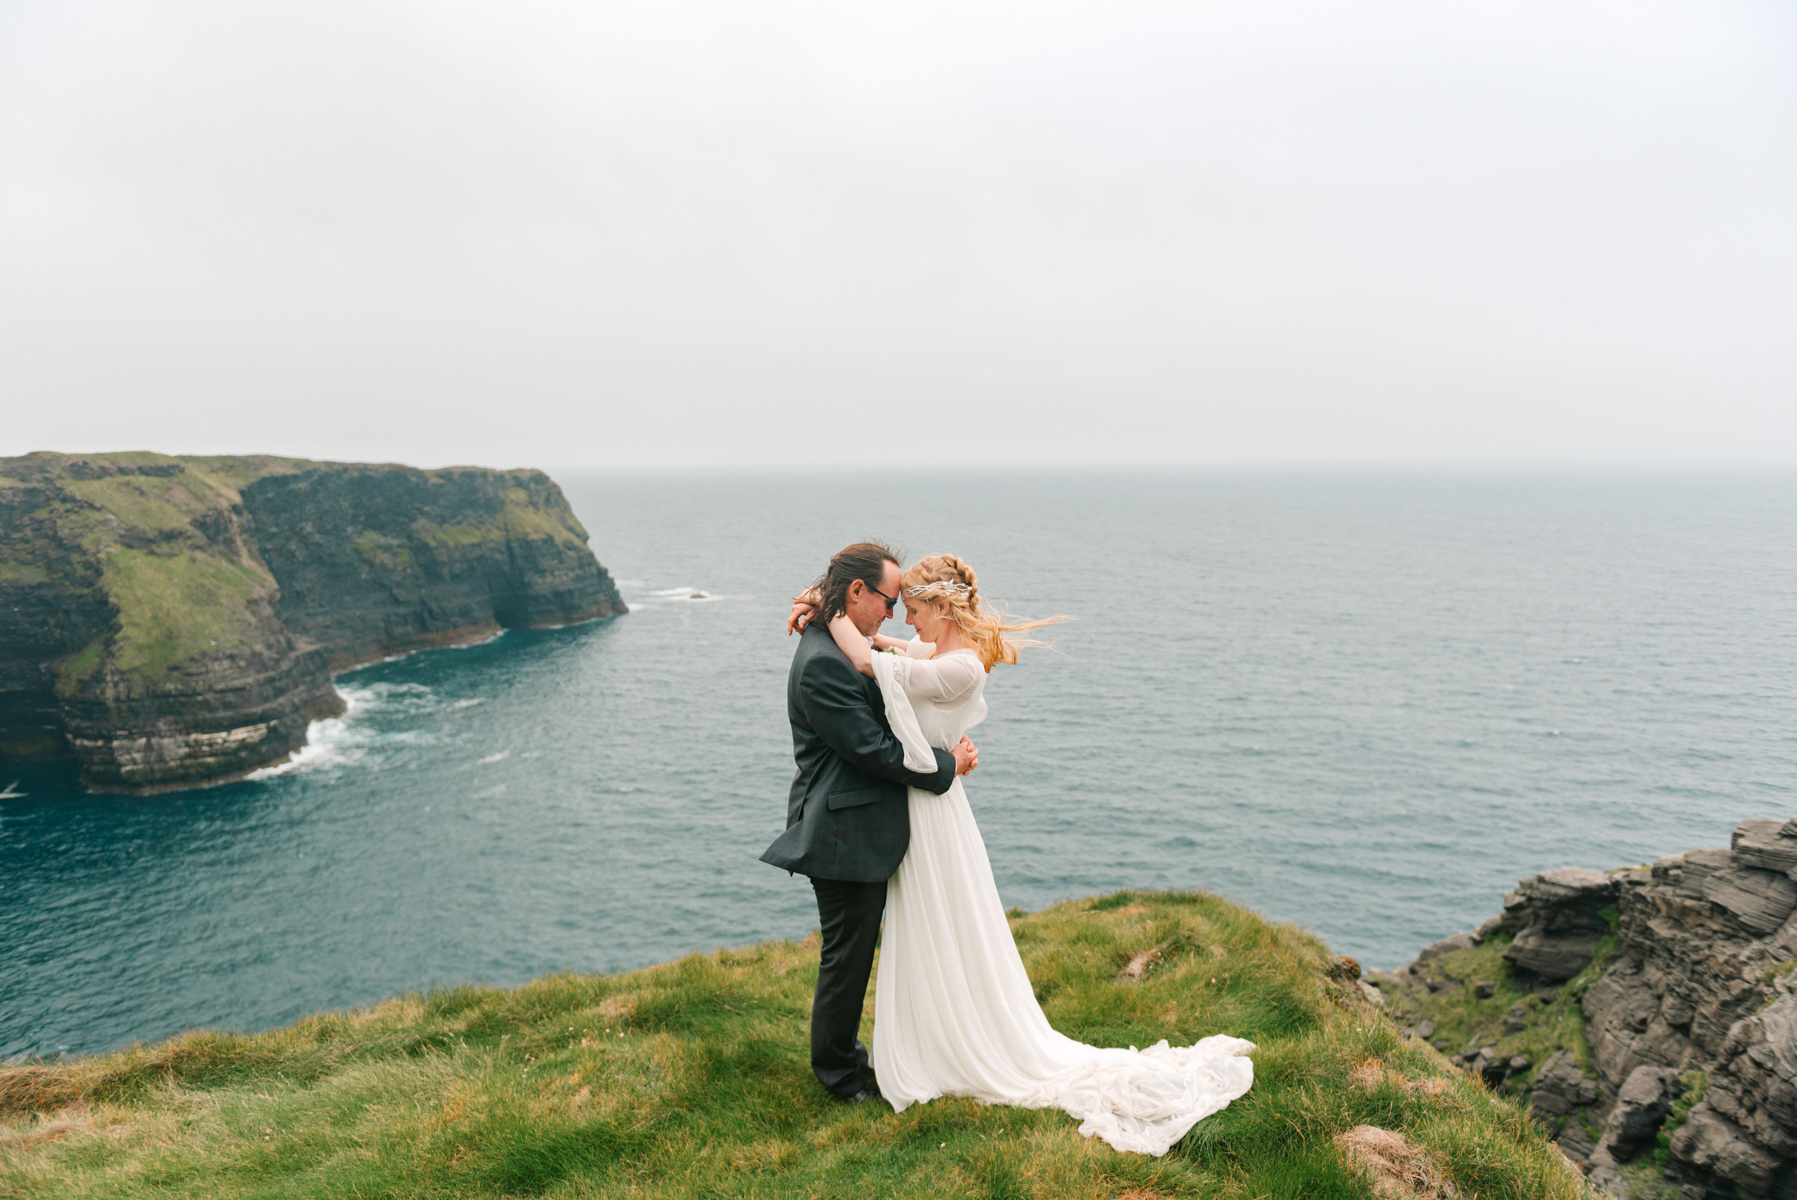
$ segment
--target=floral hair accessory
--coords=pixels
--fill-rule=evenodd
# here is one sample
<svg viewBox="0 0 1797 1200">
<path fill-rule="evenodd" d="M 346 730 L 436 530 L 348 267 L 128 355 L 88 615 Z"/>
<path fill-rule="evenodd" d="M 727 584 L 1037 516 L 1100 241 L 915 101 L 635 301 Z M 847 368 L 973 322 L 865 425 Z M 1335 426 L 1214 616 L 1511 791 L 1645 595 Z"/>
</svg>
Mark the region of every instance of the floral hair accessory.
<svg viewBox="0 0 1797 1200">
<path fill-rule="evenodd" d="M 955 596 L 965 596 L 973 590 L 969 585 L 954 580 L 939 580 L 927 584 L 917 585 L 905 589 L 907 595 L 921 597 L 941 594 Z"/>
</svg>

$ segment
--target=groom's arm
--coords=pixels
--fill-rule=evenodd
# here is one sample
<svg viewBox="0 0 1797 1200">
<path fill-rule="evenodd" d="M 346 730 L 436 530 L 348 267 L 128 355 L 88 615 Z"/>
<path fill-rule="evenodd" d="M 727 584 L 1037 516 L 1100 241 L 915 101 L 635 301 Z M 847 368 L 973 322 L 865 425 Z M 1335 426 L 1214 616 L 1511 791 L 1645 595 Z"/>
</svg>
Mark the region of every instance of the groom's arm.
<svg viewBox="0 0 1797 1200">
<path fill-rule="evenodd" d="M 918 773 L 905 769 L 903 748 L 893 734 L 879 723 L 867 700 L 862 678 L 847 661 L 820 653 L 805 663 L 800 680 L 800 704 L 812 729 L 839 755 L 868 774 L 942 794 L 953 784 L 957 762 L 949 752 L 932 748 L 938 769 L 932 773 Z"/>
</svg>

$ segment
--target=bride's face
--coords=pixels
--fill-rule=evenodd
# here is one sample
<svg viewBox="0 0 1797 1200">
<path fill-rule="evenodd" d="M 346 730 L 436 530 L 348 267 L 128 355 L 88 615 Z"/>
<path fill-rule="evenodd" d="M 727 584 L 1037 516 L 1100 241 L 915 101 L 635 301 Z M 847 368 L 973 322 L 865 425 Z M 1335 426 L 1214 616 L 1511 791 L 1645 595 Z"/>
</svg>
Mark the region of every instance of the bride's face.
<svg viewBox="0 0 1797 1200">
<path fill-rule="evenodd" d="M 927 642 L 937 641 L 943 619 L 936 604 L 928 602 L 920 602 L 907 596 L 904 600 L 906 612 L 905 623 L 916 630 L 920 638 Z"/>
</svg>

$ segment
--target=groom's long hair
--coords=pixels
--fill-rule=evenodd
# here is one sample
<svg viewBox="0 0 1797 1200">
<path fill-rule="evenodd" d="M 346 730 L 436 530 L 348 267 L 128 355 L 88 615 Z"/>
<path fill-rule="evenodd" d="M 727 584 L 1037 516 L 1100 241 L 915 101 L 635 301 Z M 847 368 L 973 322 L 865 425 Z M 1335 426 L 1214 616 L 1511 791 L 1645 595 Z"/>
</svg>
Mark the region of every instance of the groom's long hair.
<svg viewBox="0 0 1797 1200">
<path fill-rule="evenodd" d="M 858 579 L 871 589 L 878 590 L 882 582 L 886 562 L 902 565 L 894 552 L 883 544 L 867 540 L 847 546 L 832 557 L 825 572 L 813 585 L 820 597 L 816 619 L 825 625 L 836 616 L 846 612 L 847 596 L 850 585 Z"/>
</svg>

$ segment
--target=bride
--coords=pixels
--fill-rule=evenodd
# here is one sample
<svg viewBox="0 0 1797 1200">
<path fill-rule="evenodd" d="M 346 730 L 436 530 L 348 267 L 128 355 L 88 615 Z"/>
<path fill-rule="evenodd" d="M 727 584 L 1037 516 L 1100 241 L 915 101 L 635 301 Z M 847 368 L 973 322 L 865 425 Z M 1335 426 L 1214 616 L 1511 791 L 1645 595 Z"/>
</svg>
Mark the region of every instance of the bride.
<svg viewBox="0 0 1797 1200">
<path fill-rule="evenodd" d="M 1081 1132 L 1125 1151 L 1162 1155 L 1196 1123 L 1245 1093 L 1252 1084 L 1251 1042 L 1220 1034 L 1177 1049 L 1162 1041 L 1144 1051 L 1089 1047 L 1053 1030 L 1041 1010 L 1011 934 L 983 842 L 960 778 L 942 795 L 909 788 L 910 846 L 889 884 L 876 986 L 873 1065 L 881 1091 L 897 1110 L 947 1094 L 1028 1107 L 1059 1107 L 1082 1121 Z M 845 615 L 830 622 L 829 632 L 858 671 L 877 680 L 891 728 L 904 748 L 909 770 L 935 769 L 930 747 L 951 748 L 988 714 L 983 692 L 986 676 L 997 663 L 1016 663 L 1019 648 L 1042 644 L 1005 637 L 1049 622 L 1009 623 L 982 603 L 974 571 L 953 555 L 918 560 L 901 577 L 906 621 L 919 635 L 909 642 L 862 635 Z"/>
</svg>

